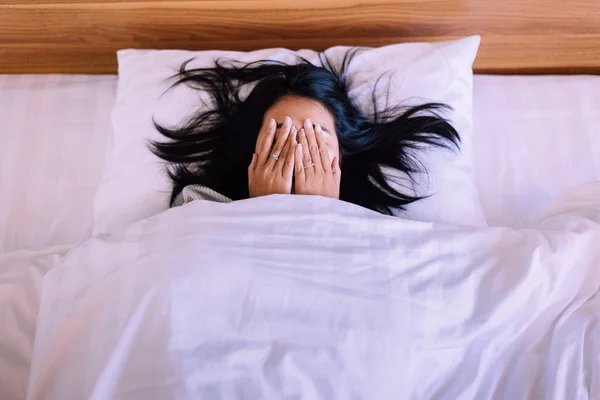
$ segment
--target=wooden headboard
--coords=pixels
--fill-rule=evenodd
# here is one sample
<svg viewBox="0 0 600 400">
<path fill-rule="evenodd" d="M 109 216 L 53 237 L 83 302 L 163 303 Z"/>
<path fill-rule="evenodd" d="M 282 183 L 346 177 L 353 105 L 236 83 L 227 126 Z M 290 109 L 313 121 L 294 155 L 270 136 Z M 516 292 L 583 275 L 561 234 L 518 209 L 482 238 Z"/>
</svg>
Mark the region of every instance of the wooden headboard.
<svg viewBox="0 0 600 400">
<path fill-rule="evenodd" d="M 266 47 L 309 48 L 321 50 L 334 45 L 354 45 L 377 46 L 408 41 L 437 41 L 475 34 L 483 35 L 475 70 L 480 73 L 600 73 L 600 0 L 176 0 L 0 0 L 0 73 L 115 73 L 117 68 L 115 51 L 123 48 L 252 50 Z"/>
</svg>

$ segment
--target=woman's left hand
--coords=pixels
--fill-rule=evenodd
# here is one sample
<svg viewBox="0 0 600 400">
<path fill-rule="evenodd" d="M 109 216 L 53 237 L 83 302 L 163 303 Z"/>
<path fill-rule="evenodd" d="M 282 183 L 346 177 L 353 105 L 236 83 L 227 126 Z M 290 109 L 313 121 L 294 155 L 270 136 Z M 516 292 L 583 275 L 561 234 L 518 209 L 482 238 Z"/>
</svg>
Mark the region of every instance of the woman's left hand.
<svg viewBox="0 0 600 400">
<path fill-rule="evenodd" d="M 324 134 L 319 124 L 313 128 L 311 120 L 306 120 L 304 124 L 304 128 L 300 130 L 298 144 L 296 147 L 294 172 L 295 182 L 294 184 L 295 194 L 316 195 L 320 195 L 333 198 L 339 198 L 341 174 L 337 157 L 332 160 L 331 159 L 323 137 Z"/>
</svg>

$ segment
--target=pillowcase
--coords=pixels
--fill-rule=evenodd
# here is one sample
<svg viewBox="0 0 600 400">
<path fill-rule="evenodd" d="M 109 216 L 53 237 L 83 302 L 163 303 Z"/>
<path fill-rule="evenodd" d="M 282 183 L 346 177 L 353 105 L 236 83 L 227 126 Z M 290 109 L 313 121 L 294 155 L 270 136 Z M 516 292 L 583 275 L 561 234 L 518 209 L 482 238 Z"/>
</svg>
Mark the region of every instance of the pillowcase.
<svg viewBox="0 0 600 400">
<path fill-rule="evenodd" d="M 113 134 L 109 141 L 103 177 L 94 203 L 94 233 L 114 233 L 137 221 L 167 209 L 172 184 L 165 172 L 165 163 L 150 152 L 148 145 L 149 140 L 165 140 L 153 127 L 153 118 L 163 125 L 178 125 L 187 116 L 197 111 L 208 96 L 181 85 L 167 91 L 173 81 L 169 79 L 184 61 L 194 58 L 188 67 L 211 67 L 217 58 L 233 59 L 245 62 L 268 59 L 294 64 L 298 54 L 315 64 L 320 64 L 317 51 L 308 50 L 266 49 L 252 52 L 155 50 L 122 50 L 118 52 L 119 78 L 116 100 L 112 115 Z M 480 204 L 473 171 L 472 136 L 472 66 L 480 41 L 479 35 L 454 41 L 439 43 L 408 43 L 365 49 L 356 56 L 348 68 L 351 78 L 350 95 L 368 112 L 371 105 L 371 93 L 376 80 L 385 72 L 387 77 L 379 88 L 381 105 L 385 106 L 389 78 L 389 104 L 417 104 L 429 101 L 445 103 L 454 109 L 447 117 L 462 137 L 461 151 L 437 150 L 418 154 L 429 172 L 418 184 L 434 195 L 410 206 L 404 216 L 411 219 L 452 224 L 482 226 L 486 224 Z M 339 65 L 349 47 L 337 46 L 324 51 L 335 65 Z"/>
</svg>

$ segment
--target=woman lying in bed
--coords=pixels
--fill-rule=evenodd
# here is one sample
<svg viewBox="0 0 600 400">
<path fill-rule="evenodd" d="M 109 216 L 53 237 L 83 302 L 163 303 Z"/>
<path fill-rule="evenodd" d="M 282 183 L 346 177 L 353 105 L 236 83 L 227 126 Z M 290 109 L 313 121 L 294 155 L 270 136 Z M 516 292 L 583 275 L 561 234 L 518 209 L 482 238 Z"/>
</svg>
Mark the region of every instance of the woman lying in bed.
<svg viewBox="0 0 600 400">
<path fill-rule="evenodd" d="M 348 52 L 338 70 L 323 54 L 320 67 L 301 58 L 295 66 L 268 60 L 242 65 L 217 61 L 212 68 L 187 69 L 187 63 L 182 65 L 175 84 L 186 84 L 195 89 L 210 94 L 211 108 L 204 108 L 180 127 L 170 128 L 156 124 L 157 129 L 170 140 L 164 143 L 152 142 L 152 150 L 161 158 L 169 162 L 169 174 L 174 184 L 170 205 L 177 205 L 196 199 L 204 199 L 223 202 L 273 194 L 295 194 L 318 195 L 338 198 L 388 215 L 421 198 L 412 188 L 392 184 L 386 172 L 394 171 L 404 173 L 411 184 L 413 175 L 423 169 L 411 150 L 427 145 L 450 147 L 460 141 L 457 131 L 438 112 L 447 108 L 444 104 L 432 103 L 411 107 L 396 106 L 378 110 L 375 96 L 378 80 L 373 90 L 373 115 L 367 115 L 354 103 L 348 93 L 349 81 L 348 67 L 357 50 Z M 248 97 L 241 99 L 244 86 L 255 84 Z"/>
</svg>

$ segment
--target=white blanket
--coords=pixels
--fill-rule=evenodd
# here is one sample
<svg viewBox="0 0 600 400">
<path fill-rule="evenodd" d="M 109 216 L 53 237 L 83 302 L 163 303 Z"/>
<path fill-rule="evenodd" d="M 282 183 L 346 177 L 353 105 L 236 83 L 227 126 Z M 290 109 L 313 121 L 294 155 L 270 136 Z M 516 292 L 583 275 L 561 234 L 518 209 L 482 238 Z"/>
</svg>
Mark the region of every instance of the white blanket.
<svg viewBox="0 0 600 400">
<path fill-rule="evenodd" d="M 28 399 L 447 399 L 598 399 L 600 382 L 600 182 L 567 197 L 527 229 L 487 228 L 458 228 L 387 217 L 337 200 L 304 196 L 273 196 L 224 204 L 195 201 L 133 225 L 122 235 L 97 237 L 76 248 L 45 277 L 28 394 Z"/>
</svg>

